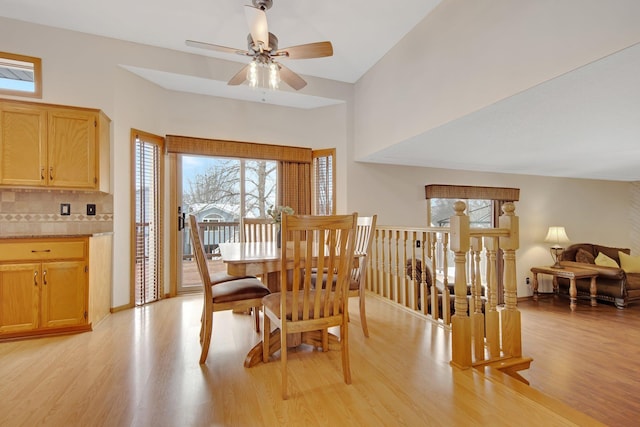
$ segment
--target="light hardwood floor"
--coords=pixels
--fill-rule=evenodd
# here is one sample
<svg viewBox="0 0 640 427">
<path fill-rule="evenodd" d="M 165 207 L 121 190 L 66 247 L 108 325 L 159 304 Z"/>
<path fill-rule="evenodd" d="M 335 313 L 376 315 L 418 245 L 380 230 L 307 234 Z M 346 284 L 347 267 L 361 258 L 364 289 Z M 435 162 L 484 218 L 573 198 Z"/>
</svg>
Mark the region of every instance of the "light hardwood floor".
<svg viewBox="0 0 640 427">
<path fill-rule="evenodd" d="M 146 306 L 113 314 L 87 334 L 0 343 L 0 426 L 279 426 L 284 425 L 321 426 L 364 425 L 368 426 L 573 425 L 598 425 L 595 419 L 610 425 L 635 425 L 639 415 L 638 340 L 640 333 L 640 306 L 621 311 L 602 305 L 593 309 L 581 300 L 575 313 L 570 313 L 567 299 L 542 298 L 540 302 L 521 302 L 525 355 L 535 357 L 531 369 L 523 373 L 533 387 L 553 398 L 548 400 L 498 374 L 486 377 L 478 370 L 457 371 L 450 367 L 448 331 L 375 297 L 367 296 L 370 337 L 364 339 L 357 316 L 351 315 L 350 343 L 353 384 L 345 385 L 342 378 L 339 352 L 318 353 L 306 348 L 289 356 L 290 400 L 280 400 L 280 363 L 276 360 L 247 369 L 242 366 L 245 354 L 260 338 L 252 329 L 250 316 L 228 312 L 215 313 L 211 350 L 206 365 L 198 365 L 200 350 L 198 339 L 201 297 L 193 295 L 165 300 Z M 596 419 L 589 418 L 564 405 L 566 403 Z M 357 313 L 357 301 L 352 299 L 352 313 Z"/>
</svg>

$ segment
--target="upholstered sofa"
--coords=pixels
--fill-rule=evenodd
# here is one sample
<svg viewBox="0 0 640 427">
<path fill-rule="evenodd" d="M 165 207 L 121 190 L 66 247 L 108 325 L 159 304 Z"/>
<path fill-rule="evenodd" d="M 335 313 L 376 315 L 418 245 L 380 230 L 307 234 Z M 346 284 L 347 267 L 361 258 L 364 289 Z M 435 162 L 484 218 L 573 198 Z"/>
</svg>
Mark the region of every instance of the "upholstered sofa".
<svg viewBox="0 0 640 427">
<path fill-rule="evenodd" d="M 572 245 L 565 249 L 561 257 L 560 265 L 596 270 L 598 274 L 596 281 L 597 287 L 597 299 L 615 303 L 616 307 L 624 309 L 630 301 L 640 300 L 640 272 L 626 272 L 622 267 L 619 252 L 630 256 L 630 248 L 618 248 L 586 243 Z M 578 296 L 590 296 L 590 279 L 576 279 L 576 285 Z M 595 261 L 601 253 L 614 261 L 618 266 L 611 266 L 597 265 Z M 569 289 L 569 279 L 558 278 L 559 292 L 568 293 Z M 636 271 L 628 267 L 631 257 L 626 257 L 622 266 L 632 271 Z"/>
</svg>

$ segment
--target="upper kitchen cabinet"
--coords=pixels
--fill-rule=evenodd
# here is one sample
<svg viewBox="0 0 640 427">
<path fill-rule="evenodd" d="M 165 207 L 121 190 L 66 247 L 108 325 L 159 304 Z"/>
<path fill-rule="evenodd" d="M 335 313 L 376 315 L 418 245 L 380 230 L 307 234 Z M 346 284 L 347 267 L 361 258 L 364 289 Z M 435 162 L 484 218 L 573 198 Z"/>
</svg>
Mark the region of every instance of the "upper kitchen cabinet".
<svg viewBox="0 0 640 427">
<path fill-rule="evenodd" d="M 0 100 L 0 185 L 8 187 L 55 188 L 63 189 L 90 190 L 109 192 L 109 169 L 110 119 L 100 110 L 7 100 Z"/>
</svg>

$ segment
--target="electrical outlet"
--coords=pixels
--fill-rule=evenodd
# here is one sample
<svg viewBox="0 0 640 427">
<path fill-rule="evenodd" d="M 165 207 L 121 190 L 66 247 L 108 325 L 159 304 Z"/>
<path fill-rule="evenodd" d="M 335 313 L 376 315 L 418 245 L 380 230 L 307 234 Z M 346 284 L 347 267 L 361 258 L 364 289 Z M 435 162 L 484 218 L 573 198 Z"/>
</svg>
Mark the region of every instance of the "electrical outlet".
<svg viewBox="0 0 640 427">
<path fill-rule="evenodd" d="M 416 248 L 420 248 L 421 246 L 421 242 L 420 240 L 416 240 Z"/>
<path fill-rule="evenodd" d="M 68 203 L 64 203 L 60 204 L 60 215 L 65 216 L 69 216 L 70 214 L 70 204 Z"/>
<path fill-rule="evenodd" d="M 530 278 L 528 277 L 526 277 L 526 285 L 530 285 Z"/>
<path fill-rule="evenodd" d="M 94 204 L 87 204 L 86 207 L 87 212 L 87 216 L 95 216 L 96 214 L 96 205 Z"/>
</svg>

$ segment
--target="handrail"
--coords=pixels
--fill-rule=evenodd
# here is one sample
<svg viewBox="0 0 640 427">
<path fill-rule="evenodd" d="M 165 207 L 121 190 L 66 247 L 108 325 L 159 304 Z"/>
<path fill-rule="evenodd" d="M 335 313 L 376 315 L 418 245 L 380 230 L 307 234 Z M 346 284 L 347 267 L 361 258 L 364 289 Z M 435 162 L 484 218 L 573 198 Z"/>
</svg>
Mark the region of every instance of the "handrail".
<svg viewBox="0 0 640 427">
<path fill-rule="evenodd" d="M 496 362 L 504 363 L 507 358 L 522 358 L 520 316 L 517 309 L 515 263 L 515 252 L 518 248 L 518 221 L 513 203 L 505 203 L 498 228 L 469 228 L 469 218 L 465 213 L 466 205 L 462 202 L 456 202 L 454 215 L 450 219 L 450 227 L 437 227 L 415 228 L 377 225 L 365 285 L 367 290 L 428 318 L 452 330 L 452 365 L 464 368 Z M 498 272 L 498 253 L 503 252 L 504 270 L 504 306 L 498 308 L 497 276 Z"/>
</svg>

